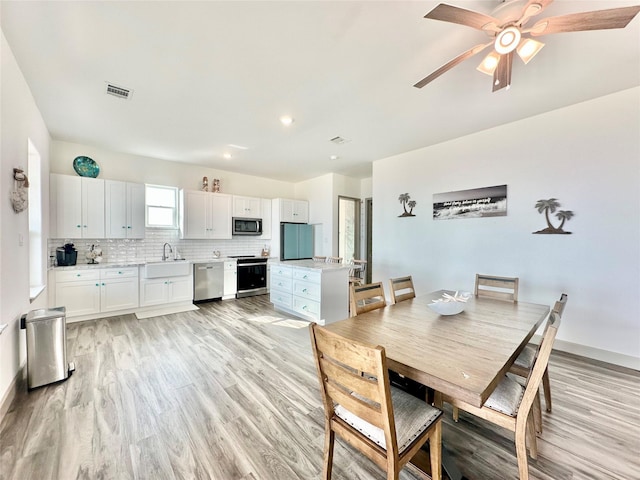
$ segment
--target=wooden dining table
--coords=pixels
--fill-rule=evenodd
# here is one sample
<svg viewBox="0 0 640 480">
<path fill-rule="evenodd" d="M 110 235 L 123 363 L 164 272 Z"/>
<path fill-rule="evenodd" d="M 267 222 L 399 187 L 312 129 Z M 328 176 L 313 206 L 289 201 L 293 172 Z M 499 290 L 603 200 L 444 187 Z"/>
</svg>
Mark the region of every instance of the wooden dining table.
<svg viewBox="0 0 640 480">
<path fill-rule="evenodd" d="M 445 293 L 454 294 L 448 290 L 440 290 L 360 315 L 326 325 L 325 328 L 349 339 L 384 347 L 389 368 L 442 394 L 462 400 L 474 406 L 481 407 L 550 312 L 550 306 L 524 302 L 508 302 L 496 299 L 471 296 L 466 303 L 465 310 L 457 315 L 441 316 L 427 306 Z"/>
</svg>

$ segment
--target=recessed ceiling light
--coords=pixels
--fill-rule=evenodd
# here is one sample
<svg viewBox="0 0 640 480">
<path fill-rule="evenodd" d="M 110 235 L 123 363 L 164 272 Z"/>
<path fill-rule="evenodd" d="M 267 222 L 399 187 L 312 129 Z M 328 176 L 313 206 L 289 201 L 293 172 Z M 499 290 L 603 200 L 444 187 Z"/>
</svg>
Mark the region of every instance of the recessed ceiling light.
<svg viewBox="0 0 640 480">
<path fill-rule="evenodd" d="M 280 117 L 280 122 L 285 126 L 290 126 L 294 121 L 293 117 L 286 115 Z"/>
<path fill-rule="evenodd" d="M 232 158 L 232 154 L 231 154 L 227 152 L 228 153 L 224 153 L 223 156 L 226 159 L 230 159 Z"/>
<path fill-rule="evenodd" d="M 337 155 L 331 155 L 330 158 L 332 160 L 338 160 L 340 157 Z"/>
</svg>

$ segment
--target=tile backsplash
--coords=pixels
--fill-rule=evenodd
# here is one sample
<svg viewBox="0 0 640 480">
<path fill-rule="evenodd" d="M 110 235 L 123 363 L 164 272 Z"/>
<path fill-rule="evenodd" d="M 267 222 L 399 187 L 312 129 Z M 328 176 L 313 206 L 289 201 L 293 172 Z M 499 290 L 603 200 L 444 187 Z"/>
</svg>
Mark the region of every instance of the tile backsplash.
<svg viewBox="0 0 640 480">
<path fill-rule="evenodd" d="M 202 240 L 180 239 L 178 230 L 168 229 L 146 229 L 146 239 L 48 239 L 48 249 L 51 266 L 55 260 L 55 249 L 67 243 L 73 243 L 78 253 L 77 264 L 87 263 L 86 254 L 90 250 L 92 245 L 100 246 L 103 251 L 103 263 L 160 261 L 163 253 L 163 246 L 165 242 L 170 243 L 174 251 L 178 251 L 179 256 L 191 260 L 205 260 L 213 258 L 213 253 L 216 249 L 221 252 L 221 256 L 240 255 L 260 255 L 264 247 L 270 248 L 270 240 L 259 239 L 252 237 L 235 237 L 230 240 Z"/>
</svg>

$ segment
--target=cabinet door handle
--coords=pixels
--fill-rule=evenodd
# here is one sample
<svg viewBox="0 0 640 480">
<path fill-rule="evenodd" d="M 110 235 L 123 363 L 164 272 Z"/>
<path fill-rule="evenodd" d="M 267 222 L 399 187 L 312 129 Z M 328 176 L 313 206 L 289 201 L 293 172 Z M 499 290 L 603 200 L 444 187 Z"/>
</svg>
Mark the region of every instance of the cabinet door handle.
<svg viewBox="0 0 640 480">
<path fill-rule="evenodd" d="M 133 228 L 131 226 L 127 226 L 128 230 L 129 229 Z"/>
<path fill-rule="evenodd" d="M 79 224 L 78 223 L 77 228 L 81 228 L 81 225 Z"/>
<path fill-rule="evenodd" d="M 302 290 L 303 293 L 307 293 L 307 289 L 305 288 L 303 289 Z"/>
<path fill-rule="evenodd" d="M 77 275 L 76 273 L 76 277 L 80 277 L 82 275 L 78 273 Z"/>
<path fill-rule="evenodd" d="M 100 286 L 100 284 L 98 283 L 96 283 L 95 286 Z"/>
<path fill-rule="evenodd" d="M 124 229 L 127 227 L 123 226 L 121 227 Z"/>
</svg>

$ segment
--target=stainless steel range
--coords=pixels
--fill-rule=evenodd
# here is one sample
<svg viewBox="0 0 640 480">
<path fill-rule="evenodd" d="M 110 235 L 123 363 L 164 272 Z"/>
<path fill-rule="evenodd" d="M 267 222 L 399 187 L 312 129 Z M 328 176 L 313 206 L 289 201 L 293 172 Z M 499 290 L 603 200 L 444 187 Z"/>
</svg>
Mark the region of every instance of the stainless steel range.
<svg viewBox="0 0 640 480">
<path fill-rule="evenodd" d="M 237 292 L 236 297 L 239 298 L 256 295 L 262 295 L 267 293 L 267 263 L 268 259 L 263 257 L 249 256 L 231 256 L 229 257 L 237 259 Z"/>
</svg>

